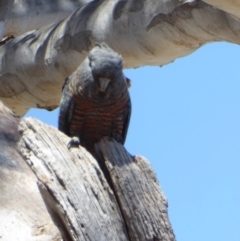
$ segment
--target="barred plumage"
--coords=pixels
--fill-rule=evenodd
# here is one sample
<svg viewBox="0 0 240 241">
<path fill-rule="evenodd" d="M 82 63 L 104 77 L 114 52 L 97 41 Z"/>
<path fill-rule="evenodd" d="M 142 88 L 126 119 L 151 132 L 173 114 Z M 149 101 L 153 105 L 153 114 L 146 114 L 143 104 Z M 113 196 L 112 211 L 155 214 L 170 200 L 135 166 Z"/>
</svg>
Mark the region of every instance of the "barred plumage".
<svg viewBox="0 0 240 241">
<path fill-rule="evenodd" d="M 128 88 L 130 84 L 128 79 L 124 75 L 122 71 L 122 58 L 105 44 L 101 44 L 95 46 L 81 65 L 70 77 L 66 79 L 63 89 L 62 99 L 60 104 L 59 121 L 59 129 L 66 134 L 72 137 L 78 137 L 80 140 L 80 144 L 87 148 L 93 154 L 94 144 L 100 141 L 102 137 L 106 136 L 111 137 L 124 145 L 131 113 L 131 103 Z"/>
</svg>

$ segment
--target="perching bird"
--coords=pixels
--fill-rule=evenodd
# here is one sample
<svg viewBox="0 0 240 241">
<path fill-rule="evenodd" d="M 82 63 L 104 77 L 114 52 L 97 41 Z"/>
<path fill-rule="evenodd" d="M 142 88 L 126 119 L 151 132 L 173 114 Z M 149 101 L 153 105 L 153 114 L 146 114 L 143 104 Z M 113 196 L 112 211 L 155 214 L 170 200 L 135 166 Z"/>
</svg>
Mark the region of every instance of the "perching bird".
<svg viewBox="0 0 240 241">
<path fill-rule="evenodd" d="M 59 130 L 63 132 L 67 135 L 73 138 L 68 147 L 76 144 L 80 144 L 85 147 L 92 153 L 94 153 L 94 144 L 100 141 L 102 137 L 107 136 L 113 138 L 120 143 L 124 144 L 126 138 L 131 112 L 131 103 L 128 88 L 130 85 L 130 80 L 125 77 L 123 73 L 122 58 L 104 43 L 95 46 L 90 52 L 87 57 L 76 71 L 69 77 L 65 81 L 63 88 L 62 98 L 60 103 L 59 122 Z"/>
</svg>

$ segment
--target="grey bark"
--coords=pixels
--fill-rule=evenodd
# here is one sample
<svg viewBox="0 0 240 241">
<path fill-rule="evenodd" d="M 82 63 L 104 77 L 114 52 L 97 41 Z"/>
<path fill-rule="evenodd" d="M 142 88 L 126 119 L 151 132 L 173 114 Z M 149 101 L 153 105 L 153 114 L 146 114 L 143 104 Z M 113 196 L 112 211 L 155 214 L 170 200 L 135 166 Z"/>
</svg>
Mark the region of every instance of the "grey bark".
<svg viewBox="0 0 240 241">
<path fill-rule="evenodd" d="M 76 69 L 96 42 L 105 42 L 114 50 L 122 55 L 125 68 L 137 67 L 147 65 L 163 65 L 173 61 L 177 58 L 188 55 L 206 43 L 217 41 L 226 41 L 240 44 L 240 21 L 229 14 L 200 1 L 178 1 L 174 0 L 162 1 L 153 1 L 149 0 L 143 1 L 123 1 L 101 0 L 89 2 L 65 20 L 15 38 L 0 48 L 0 98 L 18 115 L 23 115 L 31 107 L 43 108 L 51 110 L 58 106 L 61 92 L 61 87 L 64 79 Z"/>
<path fill-rule="evenodd" d="M 4 34 L 7 36 L 11 35 L 18 36 L 27 32 L 59 21 L 67 17 L 75 10 L 79 7 L 90 1 L 91 0 L 50 0 L 52 1 L 46 0 L 14 0 L 14 3 L 11 9 L 10 15 L 8 20 L 6 26 Z"/>
<path fill-rule="evenodd" d="M 17 36 L 31 30 L 56 22 L 65 18 L 78 7 L 92 0 L 54 0 L 50 1 L 46 0 L 31 1 L 25 0 L 14 0 L 14 4 L 11 10 L 10 16 L 6 26 L 5 33 L 7 35 L 12 35 Z M 239 1 L 231 0 L 205 0 L 205 2 L 217 8 L 233 15 L 240 19 L 240 5 Z M 187 2 L 181 0 L 178 2 Z"/>
<path fill-rule="evenodd" d="M 0 241 L 60 241 L 61 237 L 58 230 L 53 223 L 47 211 L 36 184 L 37 179 L 19 154 L 16 147 L 17 141 L 19 140 L 20 136 L 18 132 L 18 121 L 8 109 L 3 106 L 0 101 Z"/>
<path fill-rule="evenodd" d="M 65 240 L 94 240 L 98 241 L 113 240 L 135 240 L 142 241 L 151 240 L 174 241 L 175 239 L 167 214 L 167 202 L 160 188 L 156 177 L 148 162 L 144 159 L 140 157 L 133 157 L 119 144 L 112 140 L 103 139 L 101 143 L 96 145 L 101 158 L 97 160 L 103 165 L 105 162 L 107 172 L 104 174 L 100 168 L 98 163 L 83 147 L 67 149 L 67 144 L 70 139 L 59 131 L 36 120 L 30 118 L 21 121 L 20 127 L 21 139 L 18 146 L 20 153 L 38 178 L 38 186 L 50 214 L 55 223 L 59 228 Z"/>
<path fill-rule="evenodd" d="M 98 145 L 98 149 L 107 168 L 113 188 L 114 192 L 116 196 L 126 224 L 128 229 L 130 240 L 167 240 L 171 241 L 175 240 L 172 228 L 168 219 L 167 208 L 167 201 L 163 193 L 160 188 L 156 175 L 147 160 L 140 156 L 132 156 L 126 151 L 122 145 L 113 140 L 109 140 L 105 137 Z"/>
<path fill-rule="evenodd" d="M 1 0 L 0 3 L 0 41 L 4 35 L 4 34 L 6 30 L 6 24 L 11 11 L 12 6 L 13 2 L 13 0 Z"/>
</svg>

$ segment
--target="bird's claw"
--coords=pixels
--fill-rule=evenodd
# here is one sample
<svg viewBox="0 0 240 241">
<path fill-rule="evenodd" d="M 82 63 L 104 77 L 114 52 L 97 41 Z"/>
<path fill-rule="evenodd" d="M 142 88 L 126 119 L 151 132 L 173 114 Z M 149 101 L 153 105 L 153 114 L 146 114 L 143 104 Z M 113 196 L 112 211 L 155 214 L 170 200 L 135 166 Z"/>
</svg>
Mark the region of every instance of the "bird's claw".
<svg viewBox="0 0 240 241">
<path fill-rule="evenodd" d="M 67 146 L 68 150 L 69 149 L 73 147 L 78 147 L 80 144 L 80 138 L 78 137 L 72 137 Z"/>
</svg>

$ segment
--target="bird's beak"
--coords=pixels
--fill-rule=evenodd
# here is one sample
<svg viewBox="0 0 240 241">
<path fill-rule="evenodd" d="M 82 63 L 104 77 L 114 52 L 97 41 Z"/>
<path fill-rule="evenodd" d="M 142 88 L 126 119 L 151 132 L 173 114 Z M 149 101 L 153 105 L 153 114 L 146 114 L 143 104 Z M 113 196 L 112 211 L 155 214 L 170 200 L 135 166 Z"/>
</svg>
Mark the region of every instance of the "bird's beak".
<svg viewBox="0 0 240 241">
<path fill-rule="evenodd" d="M 99 81 L 100 79 L 100 84 L 99 91 L 101 92 L 105 92 L 110 81 L 110 79 L 106 78 L 100 78 Z"/>
</svg>

